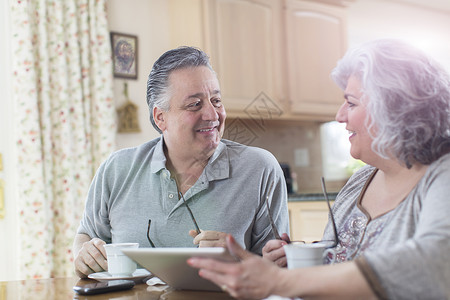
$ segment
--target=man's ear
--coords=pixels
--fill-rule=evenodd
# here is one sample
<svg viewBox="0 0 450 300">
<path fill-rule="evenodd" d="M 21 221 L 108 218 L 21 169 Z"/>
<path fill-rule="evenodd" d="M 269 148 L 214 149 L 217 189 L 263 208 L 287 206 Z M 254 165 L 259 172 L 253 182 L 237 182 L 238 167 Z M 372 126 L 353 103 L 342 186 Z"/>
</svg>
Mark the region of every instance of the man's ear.
<svg viewBox="0 0 450 300">
<path fill-rule="evenodd" d="M 155 123 L 162 132 L 165 130 L 166 126 L 165 122 L 164 113 L 161 109 L 157 107 L 153 107 L 153 118 L 155 122 Z"/>
</svg>

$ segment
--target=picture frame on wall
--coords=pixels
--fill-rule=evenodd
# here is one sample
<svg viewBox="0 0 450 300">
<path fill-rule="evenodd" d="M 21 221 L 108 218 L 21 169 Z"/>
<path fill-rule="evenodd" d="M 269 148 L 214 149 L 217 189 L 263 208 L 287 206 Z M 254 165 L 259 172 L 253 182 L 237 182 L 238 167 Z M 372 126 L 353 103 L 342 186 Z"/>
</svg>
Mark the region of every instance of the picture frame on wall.
<svg viewBox="0 0 450 300">
<path fill-rule="evenodd" d="M 111 32 L 110 35 L 112 48 L 113 62 L 113 70 L 115 78 L 137 79 L 138 63 L 138 37 L 134 35 L 127 34 L 115 32 Z"/>
</svg>

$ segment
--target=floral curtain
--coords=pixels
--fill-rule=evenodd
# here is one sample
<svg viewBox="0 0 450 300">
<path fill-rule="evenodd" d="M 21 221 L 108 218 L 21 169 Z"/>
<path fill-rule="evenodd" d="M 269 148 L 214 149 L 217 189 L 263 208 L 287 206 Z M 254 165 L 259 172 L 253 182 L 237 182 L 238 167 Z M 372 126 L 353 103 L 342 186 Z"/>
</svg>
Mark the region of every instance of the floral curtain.
<svg viewBox="0 0 450 300">
<path fill-rule="evenodd" d="M 74 236 L 84 208 L 84 202 L 90 182 L 97 167 L 114 148 L 115 134 L 115 110 L 113 100 L 111 56 L 106 10 L 106 0 L 10 0 L 13 60 L 12 91 L 16 111 L 17 131 L 19 188 L 18 198 L 20 233 L 20 269 L 22 278 L 41 278 L 73 275 L 73 255 L 71 251 Z"/>
</svg>

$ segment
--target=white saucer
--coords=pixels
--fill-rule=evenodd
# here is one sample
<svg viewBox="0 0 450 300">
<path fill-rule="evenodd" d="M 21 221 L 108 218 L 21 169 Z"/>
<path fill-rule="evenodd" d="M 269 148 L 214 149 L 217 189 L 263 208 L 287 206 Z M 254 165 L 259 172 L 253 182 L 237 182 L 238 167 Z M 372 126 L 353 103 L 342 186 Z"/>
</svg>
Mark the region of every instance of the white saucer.
<svg viewBox="0 0 450 300">
<path fill-rule="evenodd" d="M 126 277 L 118 276 L 113 276 L 107 272 L 103 272 L 93 273 L 88 275 L 88 278 L 98 280 L 96 281 L 101 281 L 120 280 L 118 279 L 125 280 L 129 280 L 138 281 L 150 276 L 151 276 L 151 273 L 145 269 L 138 269 L 131 275 L 133 276 L 124 276 Z"/>
</svg>

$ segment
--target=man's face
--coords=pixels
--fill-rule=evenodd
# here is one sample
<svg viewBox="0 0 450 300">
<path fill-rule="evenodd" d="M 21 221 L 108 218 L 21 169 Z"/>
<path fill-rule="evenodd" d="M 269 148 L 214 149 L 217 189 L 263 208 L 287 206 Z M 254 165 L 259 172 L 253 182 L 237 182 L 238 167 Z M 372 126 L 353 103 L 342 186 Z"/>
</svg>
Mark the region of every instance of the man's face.
<svg viewBox="0 0 450 300">
<path fill-rule="evenodd" d="M 221 101 L 220 87 L 216 75 L 207 66 L 196 67 L 179 69 L 172 72 L 169 77 L 169 85 L 170 107 L 169 111 L 165 112 L 158 108 L 154 108 L 153 112 L 154 116 L 154 120 L 163 133 L 169 156 L 174 155 L 181 157 L 189 156 L 202 158 L 210 156 L 218 146 L 224 131 L 224 124 L 226 117 L 225 110 Z"/>
</svg>

